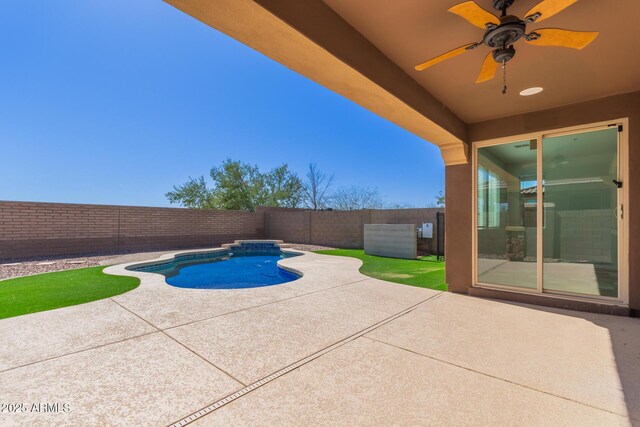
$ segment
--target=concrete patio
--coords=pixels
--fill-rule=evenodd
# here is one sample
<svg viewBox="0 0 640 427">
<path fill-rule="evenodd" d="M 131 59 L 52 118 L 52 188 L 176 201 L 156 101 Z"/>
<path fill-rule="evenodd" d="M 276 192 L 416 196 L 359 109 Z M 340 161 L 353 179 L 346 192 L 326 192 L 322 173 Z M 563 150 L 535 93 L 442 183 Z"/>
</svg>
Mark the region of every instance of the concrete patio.
<svg viewBox="0 0 640 427">
<path fill-rule="evenodd" d="M 308 253 L 303 256 L 283 260 L 280 264 L 305 273 L 302 279 L 281 285 L 241 290 L 199 290 L 174 288 L 163 283 L 162 276 L 146 274 L 140 288 L 110 299 L 0 321 L 0 386 L 3 403 L 69 403 L 69 412 L 45 413 L 0 413 L 1 425 L 166 425 L 191 422 L 196 425 L 557 425 L 640 425 L 640 320 L 497 302 L 379 281 L 359 274 L 359 260 Z M 110 272 L 122 271 L 117 265 Z"/>
</svg>

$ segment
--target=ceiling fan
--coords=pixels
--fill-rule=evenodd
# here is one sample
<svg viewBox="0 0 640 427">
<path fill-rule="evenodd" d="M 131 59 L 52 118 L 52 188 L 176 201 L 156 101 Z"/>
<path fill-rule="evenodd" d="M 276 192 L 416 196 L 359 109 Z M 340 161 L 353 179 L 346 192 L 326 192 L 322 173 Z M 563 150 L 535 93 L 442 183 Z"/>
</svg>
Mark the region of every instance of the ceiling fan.
<svg viewBox="0 0 640 427">
<path fill-rule="evenodd" d="M 592 32 L 574 31 L 552 28 L 538 29 L 527 33 L 527 25 L 543 21 L 557 14 L 579 0 L 544 0 L 527 12 L 524 19 L 508 14 L 508 8 L 512 6 L 515 0 L 493 0 L 493 7 L 502 13 L 500 18 L 482 8 L 473 1 L 466 1 L 452 7 L 447 10 L 462 17 L 475 26 L 485 30 L 482 40 L 464 45 L 416 66 L 416 70 L 421 71 L 445 60 L 475 49 L 484 44 L 493 50 L 484 59 L 476 84 L 485 82 L 494 78 L 499 65 L 502 65 L 504 72 L 503 94 L 506 94 L 506 64 L 517 54 L 513 44 L 523 38 L 527 44 L 538 46 L 557 46 L 582 49 L 591 43 L 598 36 L 599 32 Z"/>
</svg>

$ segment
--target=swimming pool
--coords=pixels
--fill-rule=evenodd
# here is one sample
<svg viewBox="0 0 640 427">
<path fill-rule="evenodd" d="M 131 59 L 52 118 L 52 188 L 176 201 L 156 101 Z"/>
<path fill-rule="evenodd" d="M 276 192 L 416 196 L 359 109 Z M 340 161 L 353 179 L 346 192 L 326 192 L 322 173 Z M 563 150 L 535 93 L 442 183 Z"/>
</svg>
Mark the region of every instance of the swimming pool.
<svg viewBox="0 0 640 427">
<path fill-rule="evenodd" d="M 175 256 L 172 260 L 135 265 L 127 268 L 134 271 L 150 272 L 165 275 L 165 282 L 172 286 L 182 288 L 207 289 L 238 289 L 268 286 L 290 282 L 296 280 L 302 276 L 277 266 L 277 262 L 284 258 L 300 255 L 296 253 L 282 251 L 278 245 L 271 243 L 252 242 L 244 244 L 239 243 L 222 250 L 217 250 L 208 252 L 180 254 Z"/>
</svg>

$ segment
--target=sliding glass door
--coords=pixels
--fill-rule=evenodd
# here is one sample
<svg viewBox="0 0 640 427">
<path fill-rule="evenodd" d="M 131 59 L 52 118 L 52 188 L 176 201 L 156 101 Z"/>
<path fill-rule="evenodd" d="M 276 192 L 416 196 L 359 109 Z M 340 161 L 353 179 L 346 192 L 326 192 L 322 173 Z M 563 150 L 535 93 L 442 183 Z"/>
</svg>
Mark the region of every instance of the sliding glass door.
<svg viewBox="0 0 640 427">
<path fill-rule="evenodd" d="M 527 140 L 512 143 L 478 148 L 477 179 L 477 208 L 478 278 L 480 282 L 535 289 L 537 285 L 537 246 L 535 200 L 537 180 L 537 144 L 535 140 Z"/>
<path fill-rule="evenodd" d="M 496 144 L 480 144 L 476 151 L 476 278 L 477 284 L 513 288 L 534 292 L 542 292 L 599 297 L 620 298 L 619 279 L 619 232 L 621 209 L 619 134 L 617 126 L 567 134 L 540 136 L 528 140 Z"/>
<path fill-rule="evenodd" d="M 618 181 L 618 128 L 612 128 L 590 132 L 543 138 L 544 215 L 546 222 L 543 237 L 545 243 L 544 248 L 543 286 L 545 290 L 567 293 L 614 297 L 618 297 L 618 188 L 614 181 Z"/>
</svg>

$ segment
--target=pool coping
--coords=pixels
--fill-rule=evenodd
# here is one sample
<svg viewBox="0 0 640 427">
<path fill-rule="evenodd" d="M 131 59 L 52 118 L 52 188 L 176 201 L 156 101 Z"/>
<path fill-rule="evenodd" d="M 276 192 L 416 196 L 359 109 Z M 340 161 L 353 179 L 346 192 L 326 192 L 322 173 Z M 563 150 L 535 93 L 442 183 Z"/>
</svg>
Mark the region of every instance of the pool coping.
<svg viewBox="0 0 640 427">
<path fill-rule="evenodd" d="M 282 252 L 292 254 L 299 256 L 304 256 L 306 252 L 293 249 L 281 240 L 267 240 L 254 239 L 250 240 L 236 240 L 232 243 L 228 243 L 212 248 L 204 248 L 189 250 L 182 250 L 167 252 L 154 259 L 143 261 L 137 261 L 109 266 L 102 271 L 106 274 L 121 276 L 127 276 L 139 278 L 140 282 L 139 287 L 157 286 L 159 282 L 168 286 L 165 276 L 159 273 L 138 271 L 130 269 L 132 267 L 143 267 L 153 265 L 161 262 L 176 261 L 177 257 L 190 254 L 209 254 L 227 251 L 234 246 L 243 243 L 272 243 L 278 245 Z M 299 276 L 296 280 L 304 277 L 304 273 L 297 269 L 281 264 L 281 263 L 289 258 L 283 258 L 277 262 L 278 267 L 284 270 Z M 180 288 L 188 290 L 190 288 Z"/>
</svg>

